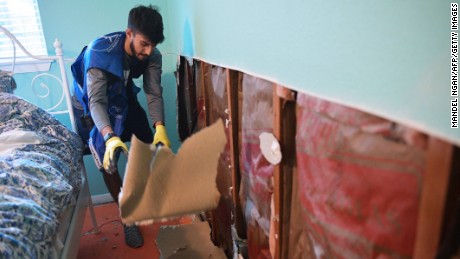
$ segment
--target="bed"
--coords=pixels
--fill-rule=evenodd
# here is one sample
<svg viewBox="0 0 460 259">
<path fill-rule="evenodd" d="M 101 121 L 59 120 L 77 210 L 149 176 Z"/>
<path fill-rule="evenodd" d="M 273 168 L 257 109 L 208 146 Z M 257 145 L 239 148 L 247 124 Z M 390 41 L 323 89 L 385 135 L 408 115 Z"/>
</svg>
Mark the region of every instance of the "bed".
<svg viewBox="0 0 460 259">
<path fill-rule="evenodd" d="M 54 43 L 56 56 L 35 56 L 28 52 L 18 40 L 4 27 L 0 26 L 0 38 L 11 40 L 12 56 L 9 60 L 11 69 L 0 71 L 0 258 L 76 258 L 86 208 L 89 208 L 94 231 L 98 231 L 90 196 L 83 159 L 83 144 L 76 132 L 75 120 L 71 105 L 71 99 L 61 44 L 57 39 Z M 34 73 L 31 84 L 15 80 L 16 56 L 18 47 L 32 59 L 48 61 L 58 68 L 55 76 L 48 71 L 44 73 Z M 48 98 L 47 102 L 53 102 L 57 99 L 56 104 L 47 109 L 41 108 L 31 100 L 27 100 L 15 95 L 16 90 L 27 88 L 26 92 L 31 92 L 37 83 L 48 92 L 38 97 Z M 67 116 L 72 128 L 65 127 L 55 116 Z M 58 94 L 48 88 L 52 82 L 58 85 L 62 93 Z M 49 78 L 41 82 L 43 76 Z"/>
</svg>

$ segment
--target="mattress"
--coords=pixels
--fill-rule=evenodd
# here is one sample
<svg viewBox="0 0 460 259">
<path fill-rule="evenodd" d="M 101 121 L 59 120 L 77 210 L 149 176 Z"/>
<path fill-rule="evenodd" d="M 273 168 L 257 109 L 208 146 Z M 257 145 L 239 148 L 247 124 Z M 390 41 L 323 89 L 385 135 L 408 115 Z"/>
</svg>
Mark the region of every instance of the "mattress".
<svg viewBox="0 0 460 259">
<path fill-rule="evenodd" d="M 58 230 L 63 228 L 61 220 L 65 219 L 65 212 L 71 210 L 76 203 L 82 180 L 80 162 L 82 158 L 83 146 L 81 139 L 52 116 L 38 107 L 20 98 L 8 93 L 0 93 L 0 148 L 0 258 L 55 258 L 59 256 L 59 247 L 54 246 L 58 241 Z"/>
</svg>

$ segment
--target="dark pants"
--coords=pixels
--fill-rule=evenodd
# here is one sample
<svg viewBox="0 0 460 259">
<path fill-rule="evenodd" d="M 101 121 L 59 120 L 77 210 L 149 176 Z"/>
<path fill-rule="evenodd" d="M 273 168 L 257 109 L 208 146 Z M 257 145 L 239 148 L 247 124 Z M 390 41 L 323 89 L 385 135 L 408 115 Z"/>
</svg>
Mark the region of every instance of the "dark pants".
<svg viewBox="0 0 460 259">
<path fill-rule="evenodd" d="M 153 133 L 150 127 L 146 113 L 137 101 L 133 101 L 129 103 L 127 117 L 125 123 L 125 127 L 123 132 L 120 137 L 123 142 L 131 141 L 131 138 L 133 134 L 140 140 L 145 143 L 149 144 L 153 142 Z M 122 183 L 121 177 L 118 172 L 112 172 L 112 174 L 108 174 L 102 170 L 103 178 L 108 190 L 114 201 L 118 203 L 118 197 Z M 87 147 L 87 143 L 89 138 L 89 133 L 91 129 L 83 126 L 84 120 L 78 119 L 83 115 L 83 111 L 74 108 L 75 117 L 77 118 L 77 123 L 78 133 Z M 85 148 L 85 154 L 90 154 L 89 148 Z"/>
<path fill-rule="evenodd" d="M 146 113 L 144 109 L 140 105 L 137 101 L 128 107 L 128 113 L 127 118 L 125 122 L 125 128 L 123 132 L 120 137 L 124 143 L 130 141 L 133 134 L 140 140 L 145 143 L 150 144 L 153 142 L 153 133 L 150 127 Z"/>
<path fill-rule="evenodd" d="M 144 109 L 140 105 L 137 101 L 129 105 L 127 118 L 125 122 L 125 127 L 123 132 L 120 137 L 123 142 L 131 141 L 131 138 L 133 134 L 140 140 L 145 143 L 150 144 L 153 142 L 153 133 L 151 129 Z M 122 181 L 119 172 L 114 172 L 110 174 L 104 172 L 103 175 L 104 181 L 113 199 L 118 203 L 118 197 L 120 190 L 122 186 Z"/>
</svg>

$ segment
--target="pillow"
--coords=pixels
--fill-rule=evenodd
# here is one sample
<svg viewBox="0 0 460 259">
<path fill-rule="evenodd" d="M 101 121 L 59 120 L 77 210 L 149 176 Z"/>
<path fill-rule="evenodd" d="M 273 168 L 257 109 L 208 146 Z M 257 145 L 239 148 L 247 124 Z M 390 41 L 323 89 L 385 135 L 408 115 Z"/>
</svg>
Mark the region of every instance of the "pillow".
<svg viewBox="0 0 460 259">
<path fill-rule="evenodd" d="M 16 89 L 16 83 L 13 77 L 12 76 L 12 72 L 0 70 L 0 92 L 13 93 L 13 90 Z"/>
</svg>

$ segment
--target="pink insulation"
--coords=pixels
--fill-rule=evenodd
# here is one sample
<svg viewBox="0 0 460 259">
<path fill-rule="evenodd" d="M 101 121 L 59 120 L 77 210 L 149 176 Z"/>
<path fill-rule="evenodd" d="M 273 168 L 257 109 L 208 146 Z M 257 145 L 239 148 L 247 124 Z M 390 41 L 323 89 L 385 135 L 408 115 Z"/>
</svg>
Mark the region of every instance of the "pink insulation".
<svg viewBox="0 0 460 259">
<path fill-rule="evenodd" d="M 369 258 L 410 257 L 413 253 L 420 193 L 425 163 L 425 150 L 396 140 L 393 131 L 394 125 L 386 120 L 346 107 L 299 93 L 298 97 L 296 145 L 298 178 L 293 181 L 297 185 L 300 204 L 291 206 L 300 206 L 311 249 L 311 257 L 316 258 Z"/>
</svg>

